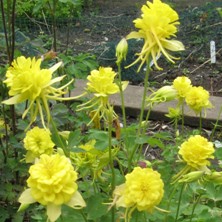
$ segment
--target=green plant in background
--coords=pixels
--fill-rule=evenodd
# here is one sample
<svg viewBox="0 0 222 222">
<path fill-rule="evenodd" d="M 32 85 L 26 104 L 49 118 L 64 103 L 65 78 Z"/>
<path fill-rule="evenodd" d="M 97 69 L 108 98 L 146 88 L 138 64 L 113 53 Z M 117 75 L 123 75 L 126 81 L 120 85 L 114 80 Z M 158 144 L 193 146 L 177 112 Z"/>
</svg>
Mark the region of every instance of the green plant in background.
<svg viewBox="0 0 222 222">
<path fill-rule="evenodd" d="M 1 199 L 0 220 L 22 221 L 110 221 L 141 222 L 170 221 L 205 221 L 220 220 L 222 203 L 221 193 L 222 177 L 221 166 L 210 163 L 220 156 L 215 146 L 220 147 L 219 143 L 214 143 L 204 136 L 201 123 L 202 113 L 211 106 L 208 92 L 201 87 L 193 87 L 188 77 L 178 77 L 170 84 L 154 91 L 147 97 L 148 84 L 151 64 L 160 69 L 156 59 L 161 54 L 172 63 L 175 58 L 168 52 L 183 50 L 183 43 L 170 38 L 175 36 L 179 25 L 177 13 L 168 5 L 158 0 L 152 1 L 142 6 L 142 16 L 134 21 L 137 32 L 132 32 L 120 41 L 116 48 L 117 73 L 110 67 L 99 67 L 94 56 L 85 53 L 75 56 L 57 53 L 51 50 L 39 58 L 20 56 L 11 62 L 8 67 L 2 69 L 1 82 L 0 130 L 1 164 Z M 144 90 L 138 122 L 130 124 L 126 118 L 124 99 L 124 91 L 129 83 L 122 81 L 121 64 L 126 57 L 129 48 L 127 40 L 131 38 L 142 38 L 144 44 L 135 61 L 130 66 L 139 63 L 139 70 L 144 63 L 147 67 L 144 82 Z M 174 120 L 175 128 L 173 132 L 151 132 L 149 115 L 153 107 L 164 102 L 176 100 L 176 107 L 169 107 L 170 112 L 168 116 Z M 200 129 L 187 132 L 184 129 L 184 108 L 185 104 L 200 117 Z M 88 73 L 85 92 L 72 98 L 67 96 L 68 88 L 74 78 L 85 77 Z M 123 127 L 120 126 L 120 120 L 109 97 L 115 94 L 121 94 Z M 51 4 L 54 16 L 59 3 L 55 1 L 42 1 L 42 4 Z M 15 104 L 16 117 L 10 114 L 9 104 Z M 159 154 L 152 159 L 148 157 L 152 150 L 158 150 Z M 182 123 L 182 130 L 177 126 Z M 63 105 L 61 101 L 69 101 Z M 147 106 L 148 112 L 144 113 Z M 63 72 L 68 76 L 67 80 Z M 64 3 L 68 1 L 58 1 Z"/>
</svg>

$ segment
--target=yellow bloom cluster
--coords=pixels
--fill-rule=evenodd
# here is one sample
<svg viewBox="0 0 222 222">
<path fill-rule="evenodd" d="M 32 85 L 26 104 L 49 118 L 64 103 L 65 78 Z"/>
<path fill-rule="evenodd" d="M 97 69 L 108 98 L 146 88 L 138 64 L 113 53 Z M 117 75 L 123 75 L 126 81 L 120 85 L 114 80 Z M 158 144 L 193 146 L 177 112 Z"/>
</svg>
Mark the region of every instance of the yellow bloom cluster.
<svg viewBox="0 0 222 222">
<path fill-rule="evenodd" d="M 100 67 L 99 70 L 95 70 L 91 71 L 91 73 L 87 78 L 87 79 L 89 82 L 87 84 L 87 90 L 92 93 L 97 97 L 106 97 L 109 95 L 119 92 L 119 88 L 117 84 L 113 82 L 116 75 L 116 73 L 110 67 L 104 68 L 106 67 Z"/>
<path fill-rule="evenodd" d="M 208 159 L 214 159 L 213 153 L 215 152 L 214 147 L 212 142 L 210 142 L 205 138 L 199 135 L 194 135 L 196 136 L 191 136 L 188 140 L 183 143 L 180 148 L 179 153 L 182 157 L 183 160 L 191 167 L 196 169 L 200 169 L 203 167 L 210 165 L 210 163 Z"/>
<path fill-rule="evenodd" d="M 45 126 L 43 112 L 44 110 L 47 116 L 48 122 L 50 119 L 50 113 L 48 105 L 48 99 L 57 100 L 66 100 L 71 98 L 65 98 L 59 97 L 67 92 L 62 91 L 67 87 L 72 81 L 65 85 L 59 88 L 52 87 L 53 84 L 61 81 L 65 76 L 63 76 L 52 79 L 52 73 L 60 67 L 62 63 L 60 62 L 56 64 L 52 67 L 48 69 L 41 69 L 41 59 L 37 59 L 25 58 L 23 55 L 12 62 L 12 64 L 7 70 L 5 83 L 9 89 L 9 95 L 12 97 L 2 103 L 10 105 L 20 103 L 27 100 L 29 103 L 28 107 L 23 114 L 23 119 L 30 110 L 31 112 L 31 119 L 30 124 L 34 122 L 39 112 L 41 119 L 44 128 Z"/>
<path fill-rule="evenodd" d="M 173 86 L 177 91 L 178 97 L 181 98 L 185 98 L 186 96 L 186 95 L 191 88 L 192 87 L 191 82 L 191 81 L 188 77 L 184 76 L 180 76 L 176 78 L 173 82 Z"/>
<path fill-rule="evenodd" d="M 23 205 L 31 203 L 37 202 L 43 205 L 47 206 L 47 214 L 50 220 L 50 221 L 54 221 L 60 216 L 61 212 L 61 205 L 65 204 L 72 207 L 84 207 L 85 203 L 81 196 L 77 190 L 78 187 L 76 182 L 77 178 L 77 174 L 72 165 L 70 161 L 65 156 L 61 156 L 57 154 L 49 156 L 49 155 L 44 154 L 40 156 L 40 160 L 30 167 L 29 171 L 30 175 L 27 182 L 29 188 L 25 190 L 19 198 L 19 202 Z"/>
<path fill-rule="evenodd" d="M 137 32 L 132 32 L 125 38 L 130 39 L 134 38 L 139 39 L 144 39 L 144 44 L 142 49 L 140 53 L 138 53 L 138 58 L 129 66 L 131 66 L 140 61 L 141 61 L 138 71 L 139 71 L 144 63 L 148 60 L 150 56 L 152 56 L 153 62 L 157 69 L 161 69 L 157 63 L 157 57 L 159 57 L 161 53 L 170 61 L 174 63 L 173 59 L 177 59 L 169 54 L 167 50 L 173 51 L 177 51 L 184 50 L 184 46 L 180 41 L 174 40 L 170 40 L 171 37 L 174 37 L 177 32 L 177 25 L 179 25 L 179 17 L 176 11 L 175 11 L 168 5 L 164 3 L 159 0 L 153 0 L 153 3 L 147 1 L 147 5 L 143 5 L 141 10 L 142 12 L 142 18 L 137 18 L 135 21 L 134 19 L 135 27 L 140 30 Z"/>
<path fill-rule="evenodd" d="M 34 127 L 34 128 L 28 131 L 24 139 L 24 148 L 28 151 L 26 155 L 26 162 L 33 162 L 35 158 L 40 156 L 42 154 L 48 154 L 48 155 L 52 154 L 54 145 L 55 145 L 52 141 L 51 139 L 50 132 L 49 130 L 37 127 Z"/>
<path fill-rule="evenodd" d="M 197 114 L 200 114 L 203 109 L 205 110 L 207 108 L 212 108 L 212 105 L 209 99 L 210 97 L 209 92 L 202 87 L 201 86 L 197 87 L 196 86 L 192 86 L 191 81 L 188 77 L 182 76 L 178 76 L 173 82 L 173 86 L 176 91 L 177 91 L 178 99 L 181 101 L 185 100 L 186 104 Z"/>
<path fill-rule="evenodd" d="M 43 205 L 48 205 L 49 203 L 53 203 L 59 205 L 66 203 L 71 199 L 72 195 L 76 192 L 78 187 L 76 183 L 77 178 L 77 174 L 74 170 L 70 162 L 65 156 L 61 156 L 57 154 L 50 156 L 43 154 L 40 158 L 39 162 L 31 166 L 29 171 L 30 175 L 27 181 L 28 187 L 32 188 L 31 189 L 31 194 L 35 200 Z"/>
<path fill-rule="evenodd" d="M 187 93 L 185 100 L 188 106 L 197 113 L 200 113 L 202 109 L 209 108 L 213 107 L 212 106 L 209 100 L 209 92 L 202 87 L 200 86 L 198 87 L 192 87 Z"/>
<path fill-rule="evenodd" d="M 145 211 L 152 212 L 157 205 L 159 204 L 162 199 L 164 192 L 164 184 L 161 178 L 159 173 L 150 168 L 145 168 L 135 167 L 133 171 L 125 176 L 127 182 L 117 187 L 114 191 L 114 198 L 116 206 L 119 207 L 131 208 L 135 209 L 136 208 L 140 211 Z"/>
</svg>

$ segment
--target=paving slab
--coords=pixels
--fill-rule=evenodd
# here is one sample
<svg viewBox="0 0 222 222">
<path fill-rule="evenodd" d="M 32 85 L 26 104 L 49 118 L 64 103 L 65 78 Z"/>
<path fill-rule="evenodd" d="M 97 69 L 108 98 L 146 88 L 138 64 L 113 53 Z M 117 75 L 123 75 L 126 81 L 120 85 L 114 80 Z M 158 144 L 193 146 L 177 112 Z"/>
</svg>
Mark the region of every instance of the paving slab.
<svg viewBox="0 0 222 222">
<path fill-rule="evenodd" d="M 126 111 L 126 115 L 132 117 L 137 118 L 140 113 L 141 102 L 144 88 L 140 86 L 129 85 L 124 92 L 125 107 Z M 206 113 L 206 117 L 202 117 L 202 126 L 205 128 L 212 128 L 216 122 L 222 105 L 222 97 L 210 96 L 210 100 L 214 107 L 210 109 L 207 109 Z M 166 121 L 170 121 L 170 119 L 164 115 L 168 113 L 168 107 L 176 107 L 176 101 L 170 101 L 172 102 L 167 102 L 156 105 L 152 110 L 150 114 L 150 120 Z M 197 127 L 199 126 L 199 117 L 195 115 L 195 113 L 188 107 L 186 105 L 184 110 L 185 116 L 185 124 L 190 126 Z M 75 96 L 79 95 L 83 93 L 86 86 L 86 80 L 81 80 L 77 79 L 79 80 L 75 80 L 75 89 L 71 92 L 71 96 Z M 121 100 L 119 94 L 115 94 L 110 97 L 110 101 L 114 106 L 116 112 L 121 114 Z M 222 124 L 222 116 L 219 116 L 219 124 Z M 144 114 L 145 116 L 149 108 L 146 108 Z M 149 95 L 149 93 L 146 94 Z"/>
</svg>

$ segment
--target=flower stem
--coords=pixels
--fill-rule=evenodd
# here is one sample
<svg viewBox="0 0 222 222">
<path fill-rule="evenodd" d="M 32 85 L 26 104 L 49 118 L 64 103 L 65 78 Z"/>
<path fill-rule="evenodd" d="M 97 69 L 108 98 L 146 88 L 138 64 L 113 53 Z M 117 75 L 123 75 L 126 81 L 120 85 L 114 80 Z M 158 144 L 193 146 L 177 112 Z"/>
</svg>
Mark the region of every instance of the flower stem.
<svg viewBox="0 0 222 222">
<path fill-rule="evenodd" d="M 200 112 L 199 126 L 199 130 L 201 134 L 202 128 L 202 112 Z"/>
<path fill-rule="evenodd" d="M 57 142 L 57 146 L 58 146 L 63 149 L 64 154 L 68 157 L 69 157 L 69 152 L 67 148 L 65 143 L 64 142 L 61 138 L 59 134 L 58 130 L 52 118 L 50 118 L 50 120 L 52 127 L 53 132 L 55 136 L 55 138 Z"/>
<path fill-rule="evenodd" d="M 184 135 L 184 99 L 183 99 L 181 104 L 181 108 L 182 120 L 182 135 Z"/>
<path fill-rule="evenodd" d="M 144 82 L 144 88 L 142 100 L 141 107 L 139 122 L 138 133 L 138 137 L 141 133 L 141 130 L 142 124 L 144 113 L 145 106 L 145 102 L 147 94 L 148 84 L 149 76 L 150 72 L 150 68 L 149 64 L 150 64 L 149 60 L 148 60 L 146 68 L 146 70 Z"/>
<path fill-rule="evenodd" d="M 200 200 L 201 196 L 202 195 L 199 195 L 195 202 L 193 206 L 191 215 L 190 220 L 189 222 L 192 222 L 193 217 L 195 209 Z"/>
<path fill-rule="evenodd" d="M 80 212 L 85 222 L 87 222 L 87 218 L 82 209 L 81 208 Z"/>
<path fill-rule="evenodd" d="M 179 201 L 178 202 L 176 214 L 175 221 L 176 222 L 178 218 L 179 214 L 180 208 L 182 197 L 183 192 L 185 185 L 185 183 L 183 183 L 181 189 L 179 197 Z"/>
<path fill-rule="evenodd" d="M 214 127 L 212 131 L 210 136 L 210 140 L 212 140 L 215 133 L 216 129 L 219 125 L 218 123 L 219 121 L 220 115 L 221 117 L 222 109 L 222 105 L 220 108 L 216 122 L 214 125 Z"/>
<path fill-rule="evenodd" d="M 118 68 L 119 82 L 120 95 L 121 99 L 121 107 L 122 111 L 123 123 L 124 128 L 126 128 L 126 115 L 125 111 L 124 96 L 122 86 L 121 80 L 122 82 L 121 71 L 121 64 L 119 63 L 117 63 Z"/>
<path fill-rule="evenodd" d="M 166 210 L 169 211 L 170 209 L 171 202 L 174 195 L 177 189 L 178 185 L 178 182 L 174 187 L 172 191 L 170 192 L 169 197 L 169 198 Z M 168 214 L 166 214 L 164 221 L 165 222 L 167 222 Z"/>
<path fill-rule="evenodd" d="M 112 194 L 115 188 L 115 173 L 113 161 L 112 150 L 112 131 L 113 115 L 113 108 L 111 107 L 109 107 L 108 118 L 108 133 L 109 137 L 108 141 L 109 153 L 109 163 L 110 165 L 112 178 L 111 179 L 111 194 Z M 111 211 L 112 216 L 112 220 L 110 221 L 114 222 L 115 220 L 115 208 L 112 208 Z"/>
<path fill-rule="evenodd" d="M 141 136 L 141 131 L 143 118 L 144 114 L 145 104 L 147 93 L 148 85 L 148 81 L 150 72 L 150 68 L 149 63 L 150 65 L 150 59 L 148 59 L 147 63 L 145 76 L 144 83 L 144 88 L 142 100 L 141 107 L 140 115 L 139 120 L 139 122 L 137 134 L 138 137 Z M 134 155 L 138 149 L 139 148 L 138 144 L 134 144 L 136 145 L 134 146 L 132 152 L 129 157 L 128 162 L 128 171 L 130 171 L 131 170 L 132 160 L 134 156 Z"/>
</svg>

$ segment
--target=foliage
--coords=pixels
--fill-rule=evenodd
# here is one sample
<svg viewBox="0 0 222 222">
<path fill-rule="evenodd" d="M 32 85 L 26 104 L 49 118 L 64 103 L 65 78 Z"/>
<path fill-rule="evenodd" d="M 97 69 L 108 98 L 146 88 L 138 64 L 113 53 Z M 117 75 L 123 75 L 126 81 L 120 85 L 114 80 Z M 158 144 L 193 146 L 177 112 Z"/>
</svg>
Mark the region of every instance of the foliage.
<svg viewBox="0 0 222 222">
<path fill-rule="evenodd" d="M 116 60 L 118 68 L 117 73 L 110 67 L 99 67 L 96 57 L 87 53 L 72 55 L 68 49 L 64 54 L 51 50 L 35 59 L 21 50 L 22 43 L 33 46 L 23 33 L 13 30 L 19 40 L 14 39 L 14 49 L 5 38 L 4 46 L 9 55 L 2 65 L 0 72 L 0 90 L 1 94 L 0 115 L 0 172 L 1 176 L 0 191 L 1 206 L 0 211 L 0 220 L 5 221 L 120 221 L 130 222 L 143 221 L 186 221 L 221 221 L 222 200 L 221 144 L 219 140 L 213 141 L 215 131 L 218 126 L 217 123 L 210 136 L 205 134 L 202 128 L 202 113 L 211 106 L 208 94 L 204 89 L 193 86 L 188 78 L 177 79 L 167 87 L 162 87 L 147 97 L 151 58 L 156 59 L 161 51 L 174 62 L 165 50 L 178 51 L 182 45 L 174 40 L 170 41 L 157 35 L 155 39 L 147 40 L 146 32 L 155 34 L 159 29 L 163 32 L 165 25 L 169 28 L 169 37 L 177 31 L 176 22 L 164 24 L 160 17 L 170 8 L 159 0 L 147 3 L 147 9 L 142 11 L 141 29 L 132 36 L 137 38 L 142 30 L 145 45 L 135 62 L 141 60 L 146 66 L 144 77 L 144 92 L 141 104 L 141 111 L 136 121 L 128 122 L 126 117 L 123 92 L 127 86 L 128 81 L 122 81 L 121 72 L 121 64 L 126 56 L 127 42 L 124 40 L 124 47 L 119 47 Z M 170 128 L 155 130 L 148 118 L 152 109 L 157 104 L 175 100 L 176 107 L 171 107 L 168 117 L 172 120 Z M 83 94 L 70 98 L 66 93 L 74 78 L 88 78 Z M 185 130 L 184 119 L 184 109 L 187 105 L 199 118 L 199 129 Z M 56 9 L 60 8 L 60 4 L 77 4 L 81 1 L 24 1 L 24 10 L 30 10 L 33 2 L 37 3 L 37 11 L 53 2 L 57 4 Z M 121 123 L 109 96 L 119 93 L 122 104 Z M 147 10 L 154 10 L 152 19 L 147 19 Z M 66 14 L 70 12 L 57 10 L 54 16 Z M 26 157 L 31 152 L 35 152 L 31 159 Z M 197 93 L 190 95 L 189 91 L 194 89 Z M 11 55 L 15 56 L 16 60 L 11 60 Z M 180 90 L 186 86 L 186 92 Z M 40 45 L 38 51 L 44 50 Z M 26 52 L 31 54 L 30 47 Z M 47 144 L 50 152 L 46 152 Z M 155 60 L 154 65 L 159 68 Z M 148 30 L 149 24 L 152 30 Z M 190 100 L 194 101 L 190 106 Z"/>
<path fill-rule="evenodd" d="M 60 0 L 56 1 L 50 0 L 43 0 L 45 1 L 39 0 L 29 0 L 21 1 L 23 0 L 18 0 L 17 3 L 17 10 L 18 16 L 22 16 L 26 14 L 31 17 L 35 16 L 37 18 L 42 18 L 42 12 L 44 13 L 46 17 L 50 17 L 50 11 L 55 1 L 57 5 L 56 14 L 57 19 L 58 18 L 62 18 L 66 17 L 67 18 L 76 16 L 80 16 L 82 8 L 84 4 L 83 0 Z"/>
</svg>

